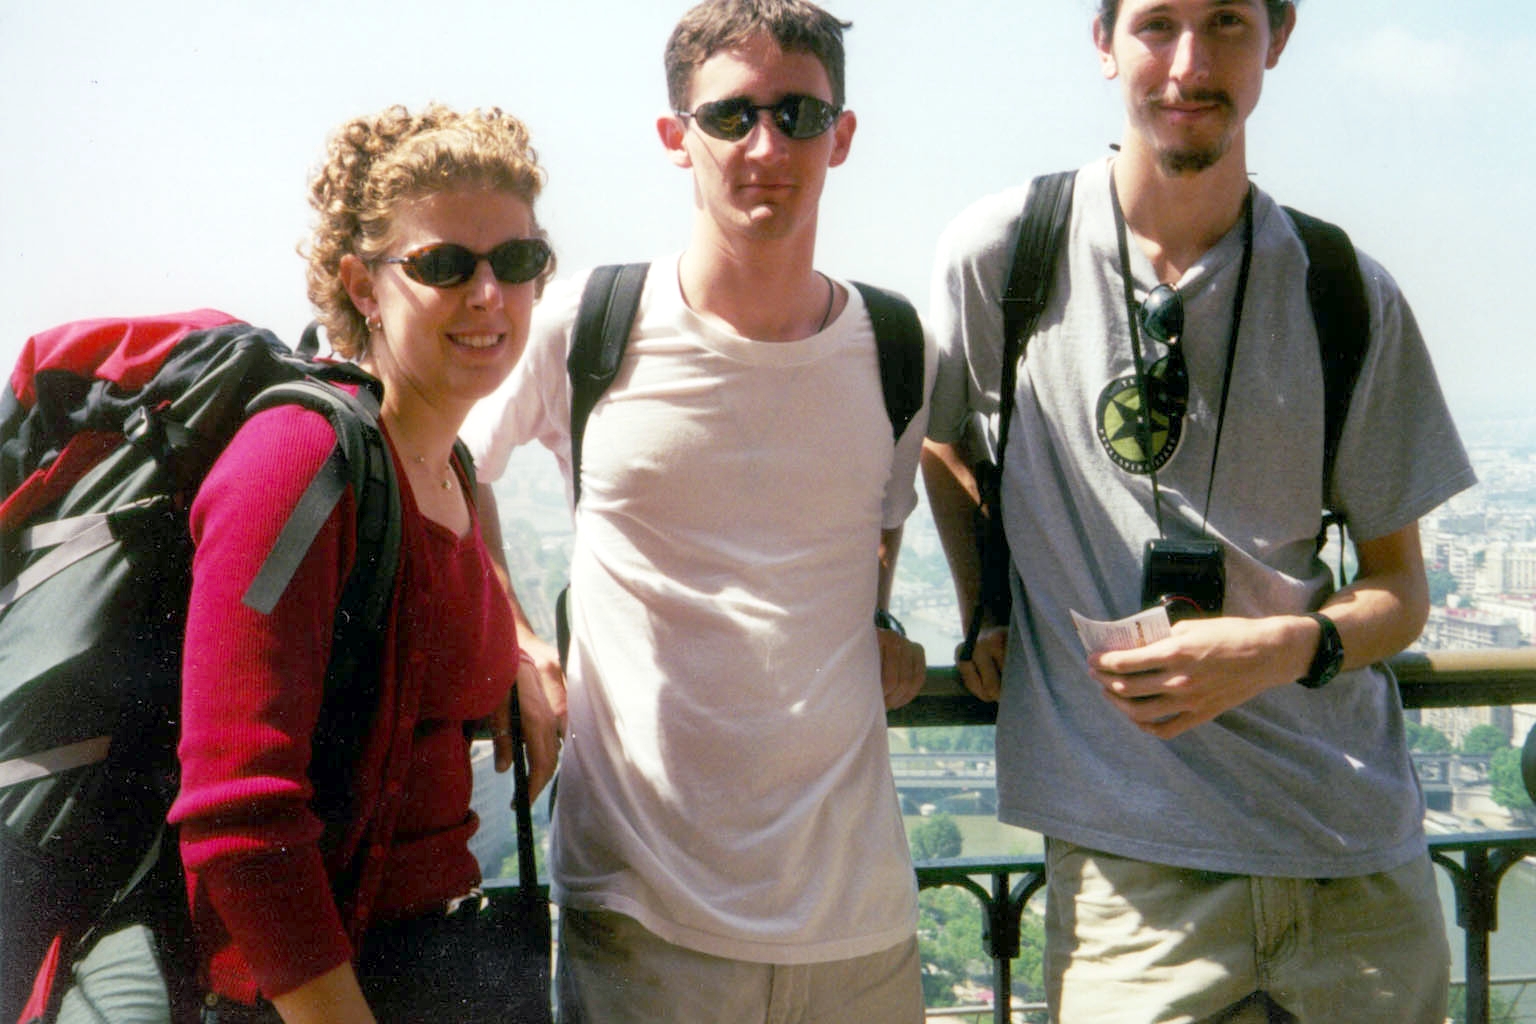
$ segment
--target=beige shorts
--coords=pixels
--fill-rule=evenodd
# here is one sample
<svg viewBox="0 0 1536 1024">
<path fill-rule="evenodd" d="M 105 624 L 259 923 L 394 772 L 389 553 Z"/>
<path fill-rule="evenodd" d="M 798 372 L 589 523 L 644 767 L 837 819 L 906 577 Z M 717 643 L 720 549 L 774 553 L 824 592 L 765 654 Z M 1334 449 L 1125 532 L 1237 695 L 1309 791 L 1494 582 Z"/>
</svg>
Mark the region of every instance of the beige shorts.
<svg viewBox="0 0 1536 1024">
<path fill-rule="evenodd" d="M 1441 1024 L 1446 1018 L 1450 955 L 1431 862 L 1427 856 L 1392 871 L 1360 877 L 1316 880 L 1225 875 L 1174 868 L 1116 857 L 1051 839 L 1047 845 L 1047 892 L 1045 980 L 1053 1023 L 1146 1024 L 1153 1022 L 1300 1022 L 1304 1024 Z"/>
<path fill-rule="evenodd" d="M 924 1014 L 916 937 L 885 951 L 855 959 L 802 965 L 777 965 L 724 959 L 667 943 L 624 915 L 561 908 L 555 984 L 559 1024 L 839 1024 L 921 1024 Z"/>
</svg>

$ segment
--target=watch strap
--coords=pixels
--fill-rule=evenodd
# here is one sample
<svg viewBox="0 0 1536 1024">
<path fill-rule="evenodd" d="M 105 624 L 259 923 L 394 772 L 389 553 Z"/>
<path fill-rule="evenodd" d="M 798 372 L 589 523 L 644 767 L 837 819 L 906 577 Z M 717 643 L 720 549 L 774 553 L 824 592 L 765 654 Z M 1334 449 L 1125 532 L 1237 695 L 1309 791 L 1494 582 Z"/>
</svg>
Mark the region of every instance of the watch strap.
<svg viewBox="0 0 1536 1024">
<path fill-rule="evenodd" d="M 1321 630 L 1317 648 L 1306 674 L 1296 681 L 1301 685 L 1311 689 L 1321 688 L 1337 675 L 1343 660 L 1342 642 L 1336 626 L 1328 616 L 1317 612 L 1310 612 L 1307 616 L 1317 622 Z"/>
</svg>

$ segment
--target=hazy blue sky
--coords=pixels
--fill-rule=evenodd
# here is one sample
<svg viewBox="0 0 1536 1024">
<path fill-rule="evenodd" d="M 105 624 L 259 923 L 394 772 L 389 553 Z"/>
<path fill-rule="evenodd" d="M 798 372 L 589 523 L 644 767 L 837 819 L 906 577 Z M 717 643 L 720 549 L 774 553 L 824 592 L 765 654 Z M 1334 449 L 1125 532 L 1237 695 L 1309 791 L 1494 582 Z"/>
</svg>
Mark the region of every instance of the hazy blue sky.
<svg viewBox="0 0 1536 1024">
<path fill-rule="evenodd" d="M 324 0 L 94 0 L 52 4 L 0 1 L 0 364 L 9 367 L 27 334 L 64 319 L 214 306 L 295 338 L 309 317 L 296 247 L 307 231 L 306 181 L 330 129 L 346 118 L 394 102 L 500 106 L 526 119 L 551 177 L 539 212 L 566 266 L 650 256 L 682 245 L 691 208 L 687 177 L 665 161 L 651 126 L 666 104 L 659 56 L 669 29 L 688 3 L 635 0 L 332 3 Z M 1339 222 L 1402 283 L 1423 326 L 1454 409 L 1470 438 L 1486 437 L 1486 420 L 1519 416 L 1536 431 L 1525 397 L 1536 371 L 1529 330 L 1536 206 L 1528 180 L 1536 152 L 1535 41 L 1528 5 L 1510 0 L 1304 0 L 1296 33 L 1250 125 L 1250 169 L 1278 199 Z M 1122 129 L 1119 87 L 1100 78 L 1090 40 L 1091 1 L 845 0 L 829 8 L 855 23 L 849 34 L 849 103 L 860 119 L 850 162 L 832 173 L 824 202 L 819 263 L 828 270 L 892 285 L 924 305 L 931 251 L 942 224 L 979 194 L 1099 156 Z"/>
</svg>

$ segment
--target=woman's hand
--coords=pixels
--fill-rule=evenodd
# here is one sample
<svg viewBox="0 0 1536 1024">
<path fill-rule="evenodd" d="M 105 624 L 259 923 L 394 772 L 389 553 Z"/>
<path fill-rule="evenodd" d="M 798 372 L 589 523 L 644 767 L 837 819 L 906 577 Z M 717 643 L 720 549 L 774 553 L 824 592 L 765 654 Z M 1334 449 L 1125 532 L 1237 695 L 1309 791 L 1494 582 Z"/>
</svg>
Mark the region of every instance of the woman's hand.
<svg viewBox="0 0 1536 1024">
<path fill-rule="evenodd" d="M 565 721 L 564 677 L 553 649 L 535 637 L 527 636 L 521 653 L 516 686 L 492 715 L 492 731 L 495 771 L 506 772 L 512 765 L 513 746 L 511 736 L 511 699 L 517 699 L 522 732 L 528 753 L 530 801 L 535 799 L 552 778 L 557 766 Z"/>
</svg>

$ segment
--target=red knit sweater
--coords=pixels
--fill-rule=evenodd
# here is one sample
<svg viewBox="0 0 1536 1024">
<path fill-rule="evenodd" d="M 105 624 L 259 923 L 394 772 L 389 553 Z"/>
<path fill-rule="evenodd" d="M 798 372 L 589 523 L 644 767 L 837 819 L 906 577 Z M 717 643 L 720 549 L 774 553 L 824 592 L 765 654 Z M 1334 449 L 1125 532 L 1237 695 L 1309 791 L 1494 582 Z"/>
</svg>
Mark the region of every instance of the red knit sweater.
<svg viewBox="0 0 1536 1024">
<path fill-rule="evenodd" d="M 179 828 L 206 983 L 213 992 L 244 1001 L 285 993 L 350 959 L 358 922 L 406 917 L 465 892 L 481 879 L 466 842 L 475 829 L 465 722 L 487 715 L 514 684 L 517 665 L 516 631 L 475 522 L 463 539 L 420 515 L 401 470 L 403 522 L 401 563 L 386 635 L 378 717 L 358 756 L 353 790 L 359 818 L 321 853 L 321 823 L 310 810 L 309 760 L 339 593 L 354 560 L 356 511 L 350 491 L 333 512 L 274 611 L 264 617 L 240 600 L 306 485 L 330 451 L 335 437 L 322 415 L 284 406 L 258 415 L 242 428 L 208 476 L 190 512 L 195 553 L 184 659 L 181 791 L 169 817 Z M 332 891 L 332 883 L 358 849 L 363 851 L 363 895 Z"/>
</svg>

